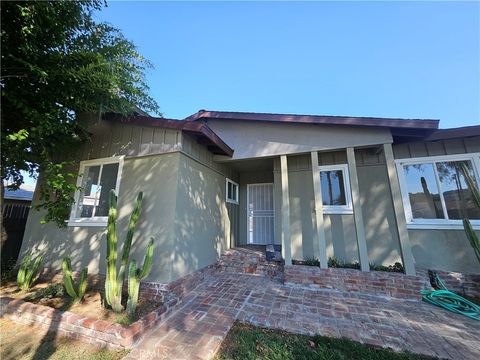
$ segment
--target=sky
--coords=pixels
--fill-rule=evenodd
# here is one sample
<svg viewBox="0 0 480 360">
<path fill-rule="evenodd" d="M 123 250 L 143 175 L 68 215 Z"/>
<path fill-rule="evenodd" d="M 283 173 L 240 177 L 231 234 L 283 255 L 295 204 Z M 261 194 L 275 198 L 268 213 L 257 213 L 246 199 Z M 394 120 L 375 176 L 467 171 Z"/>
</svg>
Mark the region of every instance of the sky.
<svg viewBox="0 0 480 360">
<path fill-rule="evenodd" d="M 127 38 L 136 44 L 140 53 L 153 63 L 154 69 L 146 72 L 151 94 L 159 104 L 164 117 L 182 119 L 200 110 L 236 111 L 433 119 L 440 119 L 440 128 L 446 128 L 480 124 L 480 2 L 207 2 L 109 1 L 108 7 L 95 14 L 96 21 L 107 21 L 121 30 Z M 32 184 L 36 180 L 26 177 L 26 184 Z"/>
<path fill-rule="evenodd" d="M 163 116 L 181 119 L 201 109 L 213 110 L 412 118 L 441 119 L 440 128 L 480 124 L 480 2 L 185 2 L 112 2 L 96 15 L 97 20 L 106 21 L 118 28 L 137 45 L 140 52 L 154 64 L 155 69 L 146 73 L 152 95 L 160 105 Z"/>
</svg>

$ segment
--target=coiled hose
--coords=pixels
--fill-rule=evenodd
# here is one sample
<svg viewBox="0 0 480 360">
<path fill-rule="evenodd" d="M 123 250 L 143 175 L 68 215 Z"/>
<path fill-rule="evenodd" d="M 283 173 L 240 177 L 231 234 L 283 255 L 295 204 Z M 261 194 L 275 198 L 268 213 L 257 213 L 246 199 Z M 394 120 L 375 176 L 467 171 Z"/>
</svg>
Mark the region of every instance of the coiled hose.
<svg viewBox="0 0 480 360">
<path fill-rule="evenodd" d="M 472 302 L 448 290 L 445 284 L 436 273 L 434 276 L 434 281 L 440 289 L 432 291 L 422 290 L 422 301 L 444 308 L 450 311 L 464 315 L 475 320 L 480 320 L 480 307 Z"/>
</svg>

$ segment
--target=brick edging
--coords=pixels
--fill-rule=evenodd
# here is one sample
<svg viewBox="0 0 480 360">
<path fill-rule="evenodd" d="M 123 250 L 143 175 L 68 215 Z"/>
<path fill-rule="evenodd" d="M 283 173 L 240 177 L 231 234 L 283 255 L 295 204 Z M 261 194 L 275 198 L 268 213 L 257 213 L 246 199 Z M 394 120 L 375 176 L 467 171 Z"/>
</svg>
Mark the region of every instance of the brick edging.
<svg viewBox="0 0 480 360">
<path fill-rule="evenodd" d="M 147 334 L 157 325 L 168 316 L 172 309 L 179 305 L 175 300 L 170 304 L 165 304 L 146 315 L 129 326 L 125 326 L 107 321 L 91 318 L 68 311 L 63 311 L 46 306 L 8 297 L 0 297 L 0 316 L 18 323 L 39 326 L 55 332 L 60 335 L 79 340 L 103 348 L 130 348 Z"/>
</svg>

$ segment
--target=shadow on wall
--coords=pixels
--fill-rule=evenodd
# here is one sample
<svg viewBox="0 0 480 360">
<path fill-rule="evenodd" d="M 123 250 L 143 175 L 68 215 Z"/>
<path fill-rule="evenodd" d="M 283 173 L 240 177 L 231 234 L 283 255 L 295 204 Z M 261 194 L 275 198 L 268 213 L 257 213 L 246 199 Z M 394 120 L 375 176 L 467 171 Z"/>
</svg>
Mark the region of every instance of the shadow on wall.
<svg viewBox="0 0 480 360">
<path fill-rule="evenodd" d="M 458 272 L 467 274 L 476 273 L 480 273 L 480 265 L 474 254 L 474 252 L 463 230 L 448 231 L 440 230 L 409 230 L 409 235 L 412 246 L 412 250 L 416 266 L 429 269 Z M 480 230 L 476 233 L 480 235 Z"/>
<path fill-rule="evenodd" d="M 151 273 L 146 280 L 162 282 L 169 273 L 169 255 L 172 249 L 171 240 L 173 236 L 174 211 L 176 190 L 178 155 L 170 154 L 166 155 L 145 157 L 125 160 L 118 201 L 118 219 L 117 223 L 118 247 L 121 252 L 126 234 L 129 220 L 138 192 L 143 190 L 144 196 L 142 211 L 134 237 L 134 241 L 131 251 L 131 256 L 139 262 L 143 261 L 148 241 L 152 235 L 155 239 L 155 246 L 154 263 Z M 31 211 L 27 224 L 22 250 L 22 257 L 33 248 L 34 254 L 44 250 L 46 254 L 43 266 L 61 270 L 61 262 L 64 256 L 69 255 L 72 260 L 72 266 L 74 271 L 88 265 L 89 274 L 105 273 L 106 239 L 106 229 L 102 227 L 75 227 L 59 228 L 53 224 L 39 224 L 42 216 L 42 211 Z"/>
<path fill-rule="evenodd" d="M 180 159 L 175 226 L 175 237 L 172 254 L 172 280 L 215 262 L 221 254 L 227 248 L 230 241 L 230 228 L 231 222 L 224 199 L 225 177 L 187 157 L 182 155 Z"/>
<path fill-rule="evenodd" d="M 389 182 L 387 172 L 384 164 L 376 166 L 368 166 L 358 167 L 358 172 L 361 203 L 363 215 L 369 260 L 371 263 L 389 265 L 398 262 L 402 262 L 400 251 L 398 234 L 396 226 L 396 221 L 390 193 Z"/>
</svg>

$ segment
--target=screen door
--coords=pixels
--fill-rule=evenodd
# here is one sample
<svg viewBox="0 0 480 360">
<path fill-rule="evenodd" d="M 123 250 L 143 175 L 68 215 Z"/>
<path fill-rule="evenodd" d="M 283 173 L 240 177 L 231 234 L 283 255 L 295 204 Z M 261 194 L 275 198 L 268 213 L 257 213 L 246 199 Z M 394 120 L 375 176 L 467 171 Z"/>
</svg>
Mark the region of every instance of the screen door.
<svg viewBox="0 0 480 360">
<path fill-rule="evenodd" d="M 273 183 L 267 183 L 263 184 L 247 184 L 247 222 L 248 230 L 247 228 L 248 243 L 265 245 L 274 243 L 274 208 Z"/>
</svg>

